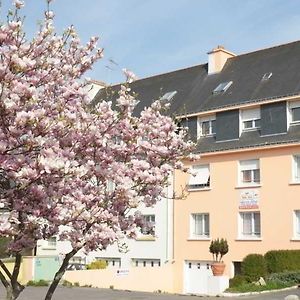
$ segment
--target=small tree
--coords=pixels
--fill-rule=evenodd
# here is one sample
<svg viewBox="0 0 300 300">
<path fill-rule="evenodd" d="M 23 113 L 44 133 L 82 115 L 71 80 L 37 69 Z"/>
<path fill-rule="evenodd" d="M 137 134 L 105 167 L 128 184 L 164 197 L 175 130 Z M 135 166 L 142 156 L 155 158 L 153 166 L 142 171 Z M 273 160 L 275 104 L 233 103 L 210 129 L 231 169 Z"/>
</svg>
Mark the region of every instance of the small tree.
<svg viewBox="0 0 300 300">
<path fill-rule="evenodd" d="M 133 112 L 137 102 L 130 94 L 129 85 L 122 86 L 114 109 L 111 102 L 104 101 L 92 106 L 86 90 L 87 82 L 79 79 L 102 55 L 102 50 L 96 47 L 97 38 L 93 38 L 83 47 L 73 27 L 68 28 L 62 36 L 56 35 L 53 25 L 54 14 L 48 9 L 45 14 L 45 19 L 35 37 L 29 42 L 23 29 L 23 19 L 19 14 L 24 2 L 19 0 L 14 0 L 14 11 L 8 14 L 7 22 L 0 24 L 0 165 L 0 207 L 5 209 L 5 214 L 0 215 L 0 236 L 11 239 L 6 249 L 15 259 L 14 269 L 10 273 L 0 259 L 0 279 L 7 291 L 7 299 L 16 299 L 24 287 L 18 281 L 23 249 L 35 248 L 37 240 L 57 235 L 61 241 L 70 241 L 72 250 L 65 254 L 63 261 L 50 286 L 45 299 L 51 299 L 54 292 L 66 269 L 71 258 L 81 249 L 87 251 L 102 250 L 126 237 L 133 238 L 144 222 L 140 213 L 130 213 L 132 208 L 136 208 L 141 204 L 152 206 L 161 198 L 169 176 L 173 169 L 183 167 L 177 158 L 190 152 L 192 144 L 184 141 L 185 131 L 177 132 L 177 127 L 171 118 L 160 112 L 166 106 L 158 101 L 142 111 L 139 117 L 134 116 Z M 108 182 L 114 182 L 114 189 L 107 190 Z M 128 81 L 131 81 L 132 74 L 127 71 Z M 48 6 L 51 0 L 47 0 Z"/>
<path fill-rule="evenodd" d="M 209 248 L 210 254 L 211 252 L 213 256 L 213 260 L 216 262 L 221 262 L 224 255 L 229 251 L 229 247 L 226 239 L 220 238 L 222 239 L 217 238 L 217 239 L 211 241 Z"/>
</svg>

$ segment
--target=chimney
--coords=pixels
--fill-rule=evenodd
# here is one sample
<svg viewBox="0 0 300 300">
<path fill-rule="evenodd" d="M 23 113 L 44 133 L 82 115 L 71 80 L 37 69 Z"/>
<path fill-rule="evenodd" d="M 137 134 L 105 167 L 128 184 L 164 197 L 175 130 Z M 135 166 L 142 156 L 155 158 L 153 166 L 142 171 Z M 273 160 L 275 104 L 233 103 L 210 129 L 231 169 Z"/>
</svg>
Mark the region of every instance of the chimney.
<svg viewBox="0 0 300 300">
<path fill-rule="evenodd" d="M 221 71 L 227 60 L 229 58 L 236 56 L 235 54 L 226 50 L 225 49 L 223 46 L 219 45 L 218 46 L 209 52 L 208 53 L 208 75 L 217 73 L 221 72 Z"/>
</svg>

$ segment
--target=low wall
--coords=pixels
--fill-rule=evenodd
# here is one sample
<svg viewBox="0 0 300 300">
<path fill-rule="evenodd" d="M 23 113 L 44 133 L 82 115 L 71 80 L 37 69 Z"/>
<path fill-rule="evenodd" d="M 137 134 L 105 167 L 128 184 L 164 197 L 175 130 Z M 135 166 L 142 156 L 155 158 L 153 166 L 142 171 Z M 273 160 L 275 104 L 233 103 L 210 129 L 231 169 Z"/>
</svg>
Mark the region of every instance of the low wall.
<svg viewBox="0 0 300 300">
<path fill-rule="evenodd" d="M 73 283 L 78 282 L 81 286 L 88 285 L 92 285 L 93 287 L 104 288 L 112 288 L 124 290 L 130 290 L 152 292 L 174 292 L 173 264 L 157 267 L 133 267 L 129 269 L 117 269 L 109 268 L 101 270 L 83 270 L 65 271 L 64 279 Z"/>
<path fill-rule="evenodd" d="M 18 277 L 18 281 L 23 284 L 26 284 L 28 281 L 33 279 L 33 260 L 34 258 L 30 256 L 26 256 L 22 258 L 22 262 L 20 268 L 19 276 Z M 4 262 L 4 263 L 10 272 L 12 272 L 14 267 L 14 259 L 9 259 L 5 261 Z M 7 277 L 5 273 L 4 275 Z"/>
</svg>

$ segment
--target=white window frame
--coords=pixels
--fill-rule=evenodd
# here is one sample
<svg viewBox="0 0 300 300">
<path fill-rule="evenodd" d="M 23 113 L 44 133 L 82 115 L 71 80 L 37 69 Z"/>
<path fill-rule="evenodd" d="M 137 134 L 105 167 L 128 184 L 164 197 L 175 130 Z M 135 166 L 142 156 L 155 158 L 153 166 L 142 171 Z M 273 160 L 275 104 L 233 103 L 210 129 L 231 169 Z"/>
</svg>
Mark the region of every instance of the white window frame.
<svg viewBox="0 0 300 300">
<path fill-rule="evenodd" d="M 292 162 L 292 178 L 293 178 L 292 182 L 299 183 L 300 183 L 300 154 L 295 154 L 297 155 L 293 155 Z M 298 166 L 299 163 L 299 168 Z"/>
<path fill-rule="evenodd" d="M 293 220 L 294 225 L 293 232 L 293 238 L 299 240 L 300 240 L 300 209 L 296 209 L 298 210 L 294 210 L 293 215 L 294 213 Z"/>
<path fill-rule="evenodd" d="M 239 161 L 239 185 L 242 186 L 256 186 L 261 184 L 261 179 L 260 160 L 258 159 L 253 159 L 249 160 L 243 160 Z M 244 181 L 243 176 L 244 178 L 244 172 L 246 171 L 250 171 L 250 181 Z M 258 170 L 259 170 L 259 181 L 255 181 L 255 171 Z"/>
<path fill-rule="evenodd" d="M 289 124 L 287 125 L 298 125 L 300 124 L 300 120 L 293 121 L 293 109 L 298 108 L 300 108 L 300 101 L 290 101 L 292 102 L 288 102 L 288 122 Z"/>
<path fill-rule="evenodd" d="M 255 124 L 257 120 L 261 120 L 260 106 L 259 108 L 256 108 L 240 110 L 241 126 L 242 132 L 258 130 L 262 126 L 256 126 L 256 124 Z M 248 128 L 245 128 L 245 122 L 251 122 L 251 124 L 252 126 Z"/>
<path fill-rule="evenodd" d="M 153 229 L 153 233 L 149 234 L 151 233 L 146 232 L 146 229 L 142 230 L 141 229 L 141 234 L 145 236 L 155 236 L 155 229 L 156 219 L 155 214 L 144 214 L 143 217 L 145 221 L 146 222 L 150 224 L 151 225 Z"/>
<path fill-rule="evenodd" d="M 213 136 L 216 134 L 212 129 L 213 129 L 212 122 L 215 121 L 216 123 L 216 116 L 214 115 L 209 115 L 211 116 L 202 117 L 198 117 L 197 128 L 197 132 L 198 132 L 197 136 L 198 140 L 200 137 L 204 137 Z M 209 124 L 209 133 L 206 134 L 202 132 L 202 125 L 204 122 L 208 122 Z"/>
<path fill-rule="evenodd" d="M 244 212 L 239 212 L 239 233 L 238 235 L 240 239 L 261 239 L 261 215 L 260 211 L 242 211 Z M 244 220 L 243 216 L 245 215 L 250 215 L 251 217 L 251 230 L 250 234 L 247 234 L 243 233 L 244 224 Z M 255 222 L 255 214 L 259 214 L 259 232 L 256 233 L 255 230 L 256 225 Z"/>
<path fill-rule="evenodd" d="M 210 237 L 210 220 L 209 213 L 191 213 L 190 218 L 190 239 L 209 239 Z M 202 233 L 197 233 L 197 222 L 199 222 L 200 228 L 201 226 L 200 231 Z M 207 217 L 207 221 L 206 223 L 206 219 Z M 198 220 L 196 219 L 199 218 Z M 207 225 L 207 229 L 206 227 Z"/>
<path fill-rule="evenodd" d="M 209 189 L 210 187 L 210 165 L 208 164 L 201 164 L 197 165 L 193 165 L 190 170 L 191 172 L 189 179 L 188 186 L 188 190 L 194 190 Z"/>
</svg>

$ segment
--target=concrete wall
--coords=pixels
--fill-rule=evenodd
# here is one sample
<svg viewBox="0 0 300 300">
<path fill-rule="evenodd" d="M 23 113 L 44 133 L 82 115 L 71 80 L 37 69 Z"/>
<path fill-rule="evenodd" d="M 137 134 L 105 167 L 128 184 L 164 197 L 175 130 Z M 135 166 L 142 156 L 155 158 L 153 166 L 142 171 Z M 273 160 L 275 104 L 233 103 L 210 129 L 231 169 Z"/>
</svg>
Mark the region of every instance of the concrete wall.
<svg viewBox="0 0 300 300">
<path fill-rule="evenodd" d="M 93 287 L 104 288 L 112 288 L 126 290 L 135 290 L 140 291 L 155 292 L 159 291 L 164 292 L 174 292 L 173 277 L 173 264 L 168 264 L 161 267 L 151 268 L 151 267 L 122 269 L 122 273 L 118 273 L 118 269 L 113 269 L 109 268 L 101 270 L 89 270 L 71 271 L 67 271 L 64 276 L 64 279 L 73 283 L 78 282 L 81 286 L 88 285 L 92 285 Z"/>
</svg>

